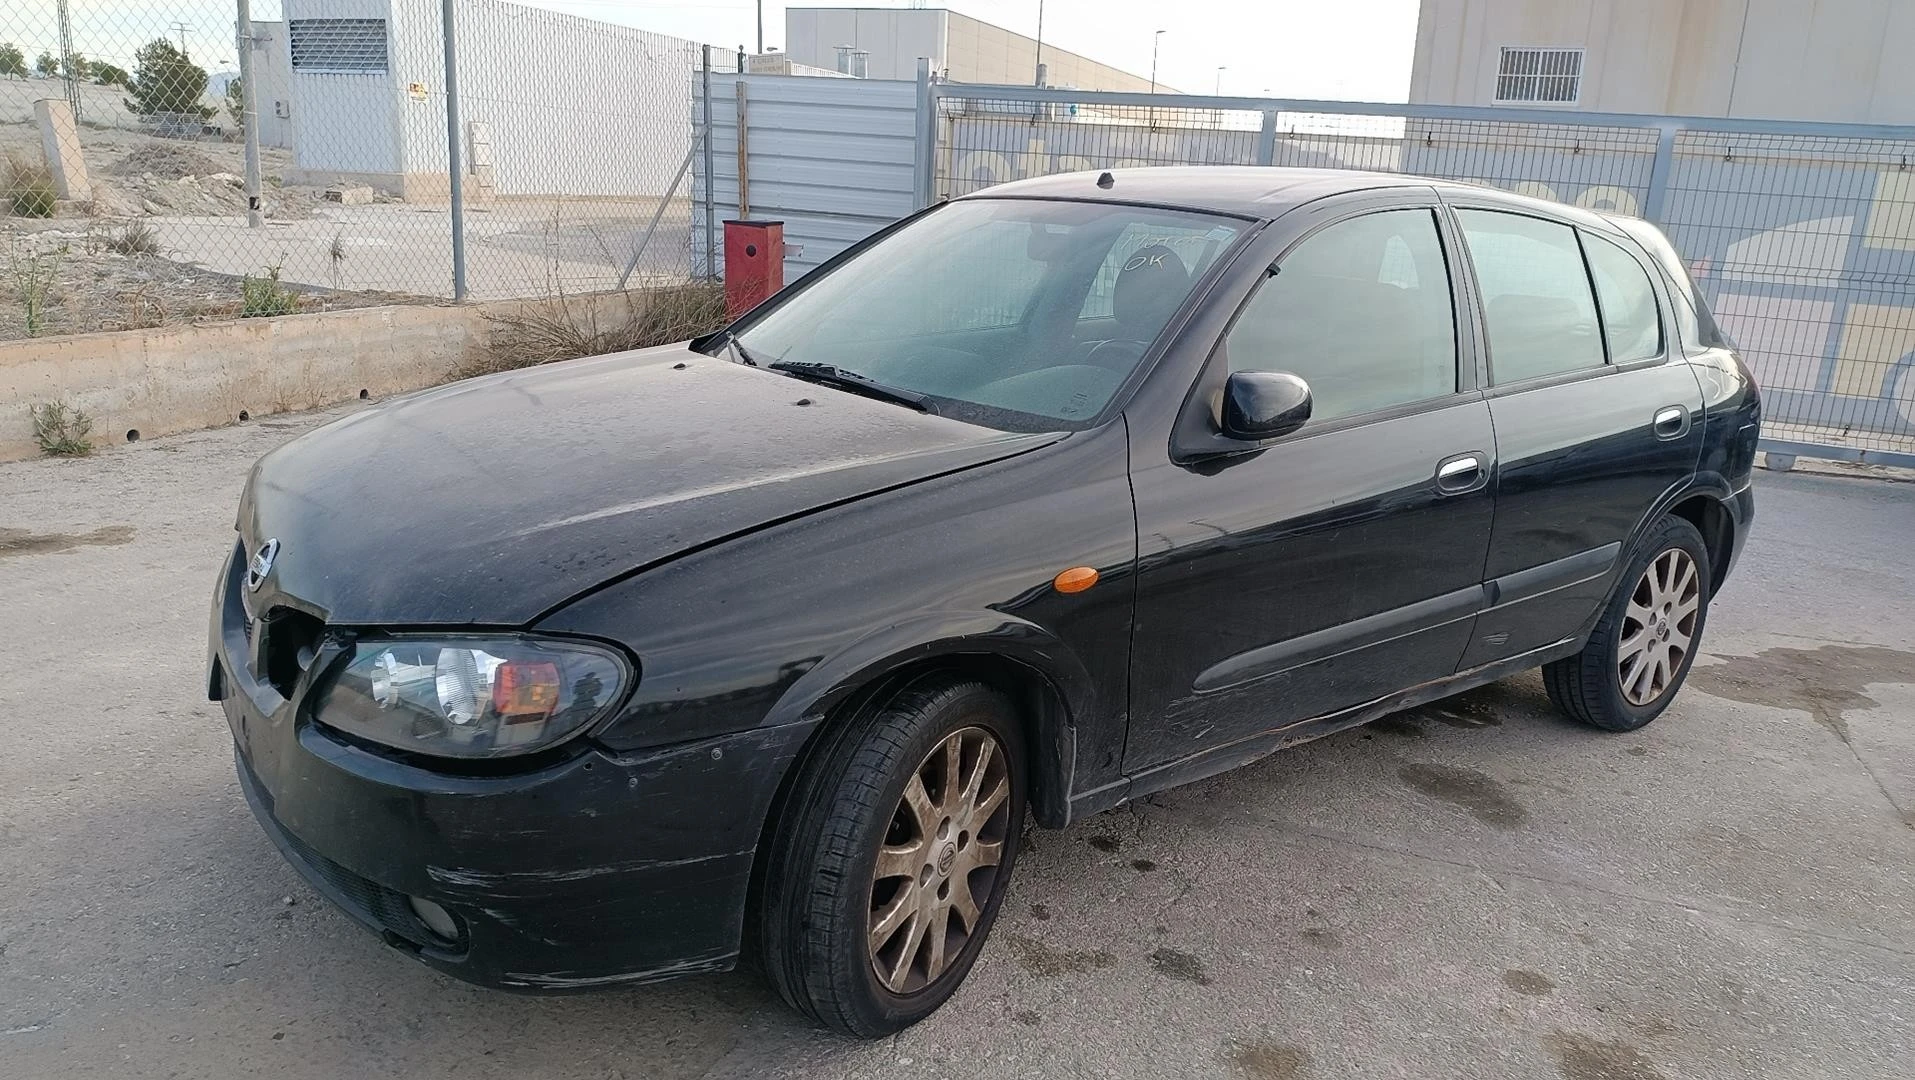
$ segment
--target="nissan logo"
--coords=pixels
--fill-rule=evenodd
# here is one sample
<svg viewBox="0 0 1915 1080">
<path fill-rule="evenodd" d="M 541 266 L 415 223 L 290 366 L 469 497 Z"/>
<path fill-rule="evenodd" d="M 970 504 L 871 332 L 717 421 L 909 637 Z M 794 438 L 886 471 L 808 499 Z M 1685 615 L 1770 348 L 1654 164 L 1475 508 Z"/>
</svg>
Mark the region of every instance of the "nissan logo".
<svg viewBox="0 0 1915 1080">
<path fill-rule="evenodd" d="M 269 539 L 258 549 L 248 567 L 247 578 L 247 588 L 255 592 L 263 583 L 271 571 L 280 548 L 280 542 L 276 539 Z"/>
</svg>

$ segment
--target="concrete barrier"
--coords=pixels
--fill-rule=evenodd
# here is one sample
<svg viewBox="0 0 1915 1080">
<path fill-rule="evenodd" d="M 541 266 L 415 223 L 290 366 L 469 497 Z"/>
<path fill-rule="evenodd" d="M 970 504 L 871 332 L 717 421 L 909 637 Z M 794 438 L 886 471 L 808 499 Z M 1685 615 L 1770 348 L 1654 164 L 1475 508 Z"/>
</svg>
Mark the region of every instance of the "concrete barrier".
<svg viewBox="0 0 1915 1080">
<path fill-rule="evenodd" d="M 0 462 L 39 455 L 29 411 L 31 405 L 60 401 L 91 416 L 95 445 L 232 424 L 249 417 L 315 408 L 364 396 L 377 398 L 443 383 L 485 358 L 496 324 L 487 317 L 548 307 L 542 301 L 513 301 L 467 306 L 397 306 L 0 342 Z M 585 311 L 600 319 L 616 318 L 630 311 L 632 293 L 568 298 L 565 303 L 574 317 Z"/>
</svg>

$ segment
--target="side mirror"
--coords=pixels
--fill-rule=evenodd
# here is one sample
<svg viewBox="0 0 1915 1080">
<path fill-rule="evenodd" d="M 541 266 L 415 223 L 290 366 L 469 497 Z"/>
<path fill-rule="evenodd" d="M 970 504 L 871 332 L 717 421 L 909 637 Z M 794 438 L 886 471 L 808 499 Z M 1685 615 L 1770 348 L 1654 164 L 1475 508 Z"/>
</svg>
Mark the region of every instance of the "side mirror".
<svg viewBox="0 0 1915 1080">
<path fill-rule="evenodd" d="M 1301 427 L 1311 416 L 1312 396 L 1308 385 L 1301 377 L 1285 372 L 1240 371 L 1230 374 L 1224 389 L 1222 408 L 1222 431 L 1227 437 L 1245 441 L 1262 441 L 1287 435 Z"/>
</svg>

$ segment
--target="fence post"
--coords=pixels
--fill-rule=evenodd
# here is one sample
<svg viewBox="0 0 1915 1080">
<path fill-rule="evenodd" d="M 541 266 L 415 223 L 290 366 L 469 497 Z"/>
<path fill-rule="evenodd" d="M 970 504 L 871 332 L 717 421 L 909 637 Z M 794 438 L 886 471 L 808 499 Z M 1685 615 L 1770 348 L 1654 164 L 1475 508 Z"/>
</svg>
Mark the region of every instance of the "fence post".
<svg viewBox="0 0 1915 1080">
<path fill-rule="evenodd" d="M 250 13 L 250 0 L 237 0 L 237 38 L 239 74 L 242 94 L 241 121 L 244 147 L 244 183 L 248 209 L 248 228 L 263 228 L 258 126 L 258 89 L 255 81 L 252 55 L 255 41 L 254 25 Z"/>
<path fill-rule="evenodd" d="M 750 218 L 749 179 L 748 101 L 747 81 L 741 77 L 736 83 L 736 145 L 738 179 L 737 217 L 742 220 Z"/>
<path fill-rule="evenodd" d="M 935 195 L 935 175 L 936 97 L 931 75 L 931 58 L 920 57 L 918 61 L 915 145 L 916 155 L 914 166 L 918 205 L 920 209 L 930 205 Z"/>
<path fill-rule="evenodd" d="M 702 106 L 704 187 L 704 224 L 707 279 L 717 279 L 717 270 L 715 224 L 715 189 L 713 145 L 711 62 L 711 45 L 702 45 Z"/>
<path fill-rule="evenodd" d="M 466 262 L 463 209 L 463 189 L 456 53 L 455 0 L 442 0 L 442 27 L 446 89 L 447 142 L 452 254 L 455 301 L 463 301 L 467 295 Z"/>
<path fill-rule="evenodd" d="M 1264 110 L 1262 114 L 1262 123 L 1256 147 L 1256 164 L 1263 166 L 1274 165 L 1276 133 L 1279 113 L 1275 110 Z"/>
<path fill-rule="evenodd" d="M 1647 189 L 1643 213 L 1644 218 L 1660 226 L 1666 205 L 1666 197 L 1672 169 L 1674 147 L 1679 130 L 1678 125 L 1666 124 L 1659 127 L 1659 138 Z"/>
</svg>

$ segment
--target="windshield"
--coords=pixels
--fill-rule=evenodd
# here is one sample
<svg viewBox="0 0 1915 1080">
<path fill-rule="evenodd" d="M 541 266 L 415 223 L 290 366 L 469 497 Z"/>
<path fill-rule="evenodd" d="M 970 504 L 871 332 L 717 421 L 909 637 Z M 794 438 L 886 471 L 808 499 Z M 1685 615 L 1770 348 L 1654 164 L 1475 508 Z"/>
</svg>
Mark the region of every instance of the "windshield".
<svg viewBox="0 0 1915 1080">
<path fill-rule="evenodd" d="M 942 207 L 880 241 L 743 327 L 737 337 L 746 354 L 759 365 L 827 366 L 835 372 L 921 396 L 921 406 L 944 416 L 1006 430 L 1037 431 L 1083 428 L 1102 412 L 1204 272 L 1243 232 L 1244 222 L 1216 216 L 1111 204 L 1012 200 L 962 200 Z"/>
</svg>

